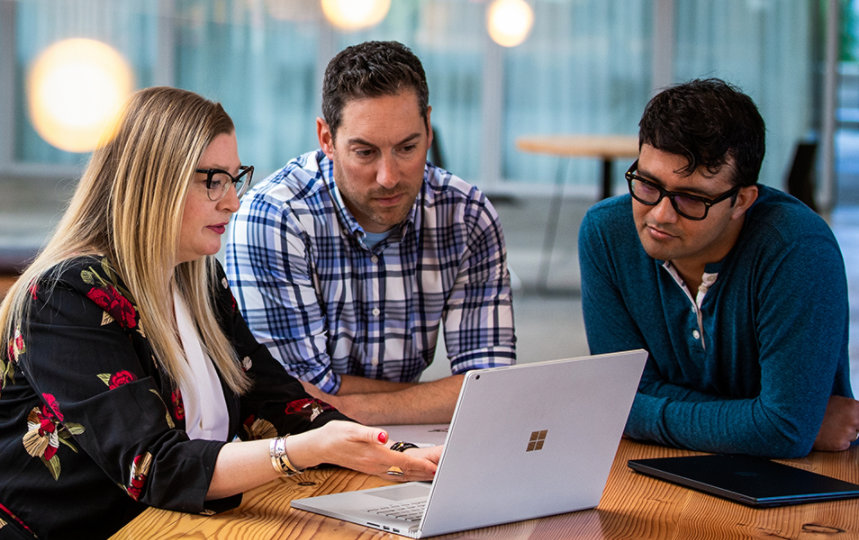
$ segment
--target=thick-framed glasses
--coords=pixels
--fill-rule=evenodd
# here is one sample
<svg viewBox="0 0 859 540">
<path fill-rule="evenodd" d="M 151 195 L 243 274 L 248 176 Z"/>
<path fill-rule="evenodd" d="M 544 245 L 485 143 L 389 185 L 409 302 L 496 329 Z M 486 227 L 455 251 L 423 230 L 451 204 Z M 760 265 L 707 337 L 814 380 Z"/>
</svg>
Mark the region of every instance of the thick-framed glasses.
<svg viewBox="0 0 859 540">
<path fill-rule="evenodd" d="M 633 172 L 637 169 L 638 161 L 636 160 L 625 173 L 625 177 L 629 185 L 629 190 L 632 197 L 641 203 L 650 206 L 656 206 L 664 197 L 668 197 L 675 211 L 685 218 L 692 220 L 702 220 L 706 218 L 710 207 L 731 197 L 731 204 L 734 204 L 741 186 L 737 186 L 712 199 L 686 193 L 669 191 L 655 183 Z"/>
<path fill-rule="evenodd" d="M 237 175 L 235 176 L 224 170 L 220 169 L 196 169 L 197 173 L 206 174 L 206 181 L 207 195 L 210 200 L 214 202 L 219 201 L 225 197 L 231 184 L 235 186 L 237 197 L 241 197 L 247 190 L 252 181 L 254 166 L 241 166 Z"/>
</svg>

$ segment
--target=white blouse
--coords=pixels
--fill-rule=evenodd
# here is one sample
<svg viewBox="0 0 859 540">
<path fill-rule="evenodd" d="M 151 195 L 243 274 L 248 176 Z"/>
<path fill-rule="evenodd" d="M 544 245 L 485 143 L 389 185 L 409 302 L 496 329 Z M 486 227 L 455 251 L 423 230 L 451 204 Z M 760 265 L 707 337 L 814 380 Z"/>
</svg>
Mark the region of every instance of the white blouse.
<svg viewBox="0 0 859 540">
<path fill-rule="evenodd" d="M 191 386 L 180 383 L 179 387 L 182 396 L 185 413 L 186 431 L 190 439 L 198 439 L 227 441 L 229 417 L 220 380 L 209 356 L 203 352 L 199 334 L 184 300 L 174 289 L 173 296 L 175 314 L 179 333 L 187 362 L 185 379 Z"/>
</svg>

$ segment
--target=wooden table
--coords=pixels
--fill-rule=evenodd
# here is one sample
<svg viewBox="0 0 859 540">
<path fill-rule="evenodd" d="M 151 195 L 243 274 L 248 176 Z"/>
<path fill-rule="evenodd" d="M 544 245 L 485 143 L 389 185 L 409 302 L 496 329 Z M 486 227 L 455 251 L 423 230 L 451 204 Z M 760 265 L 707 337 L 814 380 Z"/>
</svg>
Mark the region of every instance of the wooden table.
<svg viewBox="0 0 859 540">
<path fill-rule="evenodd" d="M 566 158 L 575 157 L 589 157 L 601 159 L 601 198 L 606 198 L 612 195 L 612 167 L 614 160 L 622 158 L 634 158 L 638 156 L 638 136 L 618 135 L 559 134 L 557 135 L 537 135 L 520 137 L 516 141 L 516 146 L 520 151 L 551 155 L 560 157 L 556 178 L 555 192 L 550 209 L 544 240 L 543 251 L 538 280 L 538 287 L 545 290 L 548 279 L 549 264 L 557 230 L 557 223 L 563 194 L 565 162 Z"/>
<path fill-rule="evenodd" d="M 859 538 L 859 499 L 809 504 L 769 509 L 754 509 L 634 473 L 626 465 L 627 459 L 687 455 L 695 453 L 623 440 L 620 445 L 601 501 L 598 508 L 449 535 L 443 538 L 497 538 L 538 539 L 546 538 L 635 539 L 813 538 Z M 386 485 L 385 480 L 337 468 L 308 471 L 300 476 L 276 480 L 246 494 L 242 505 L 235 510 L 207 517 L 149 508 L 115 535 L 113 539 L 180 538 L 234 539 L 285 538 L 397 539 L 402 537 L 290 508 L 289 503 L 294 498 Z M 813 453 L 807 458 L 784 461 L 791 465 L 859 483 L 859 447 L 838 453 Z"/>
<path fill-rule="evenodd" d="M 0 301 L 4 298 L 8 290 L 14 283 L 18 279 L 18 275 L 6 274 L 0 274 Z"/>
</svg>

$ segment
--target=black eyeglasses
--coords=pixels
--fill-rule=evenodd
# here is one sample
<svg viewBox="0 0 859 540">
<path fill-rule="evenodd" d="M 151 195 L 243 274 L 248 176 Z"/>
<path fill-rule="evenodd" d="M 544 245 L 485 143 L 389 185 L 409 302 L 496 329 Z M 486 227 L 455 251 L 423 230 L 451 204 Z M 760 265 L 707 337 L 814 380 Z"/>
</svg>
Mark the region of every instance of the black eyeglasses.
<svg viewBox="0 0 859 540">
<path fill-rule="evenodd" d="M 210 200 L 215 202 L 219 201 L 225 197 L 231 184 L 235 186 L 237 197 L 241 197 L 247 190 L 252 181 L 254 166 L 241 166 L 237 175 L 235 176 L 224 170 L 220 169 L 196 169 L 196 173 L 206 174 L 206 181 L 207 195 Z"/>
<path fill-rule="evenodd" d="M 731 205 L 735 204 L 736 196 L 741 186 L 736 186 L 728 191 L 712 199 L 685 193 L 668 191 L 657 184 L 633 172 L 637 169 L 638 161 L 636 160 L 625 173 L 625 177 L 629 185 L 629 190 L 632 197 L 643 204 L 650 206 L 656 206 L 664 197 L 668 197 L 675 211 L 680 215 L 691 220 L 702 220 L 706 218 L 710 207 L 731 197 Z"/>
</svg>

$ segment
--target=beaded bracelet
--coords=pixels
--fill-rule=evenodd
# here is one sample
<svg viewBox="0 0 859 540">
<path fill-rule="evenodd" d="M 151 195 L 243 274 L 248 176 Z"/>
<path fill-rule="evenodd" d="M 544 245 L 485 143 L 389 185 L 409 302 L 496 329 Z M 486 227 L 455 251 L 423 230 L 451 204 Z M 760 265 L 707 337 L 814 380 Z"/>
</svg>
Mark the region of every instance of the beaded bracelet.
<svg viewBox="0 0 859 540">
<path fill-rule="evenodd" d="M 290 462 L 287 455 L 285 443 L 288 435 L 282 437 L 278 437 L 271 440 L 270 445 L 270 455 L 272 466 L 277 472 L 286 476 L 291 476 L 302 473 L 304 469 L 299 469 Z"/>
</svg>

